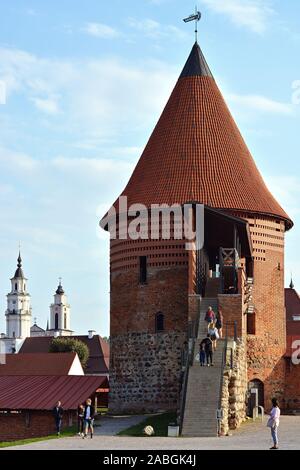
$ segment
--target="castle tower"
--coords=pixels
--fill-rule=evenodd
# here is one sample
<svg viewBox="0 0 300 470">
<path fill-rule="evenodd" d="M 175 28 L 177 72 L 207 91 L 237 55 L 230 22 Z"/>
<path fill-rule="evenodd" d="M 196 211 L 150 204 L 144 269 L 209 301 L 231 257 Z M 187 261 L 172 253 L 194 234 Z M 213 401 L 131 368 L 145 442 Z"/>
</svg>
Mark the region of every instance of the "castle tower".
<svg viewBox="0 0 300 470">
<path fill-rule="evenodd" d="M 50 306 L 50 329 L 47 328 L 47 333 L 56 336 L 70 336 L 74 333 L 70 328 L 70 305 L 68 304 L 67 297 L 64 291 L 60 281 L 56 291 L 54 295 L 54 302 Z"/>
<path fill-rule="evenodd" d="M 284 354 L 286 346 L 284 295 L 284 235 L 294 224 L 268 190 L 210 71 L 199 45 L 195 43 L 175 87 L 122 195 L 127 197 L 127 205 L 143 204 L 149 209 L 152 204 L 182 205 L 192 201 L 220 211 L 224 214 L 243 220 L 252 245 L 252 273 L 254 280 L 252 299 L 253 306 L 245 335 L 248 343 L 248 379 L 263 383 L 265 396 L 284 393 Z M 178 404 L 180 376 L 182 368 L 181 353 L 188 336 L 188 323 L 191 318 L 190 299 L 195 295 L 204 296 L 205 292 L 196 288 L 198 271 L 193 260 L 198 255 L 186 251 L 184 240 L 177 240 L 174 235 L 169 241 L 162 238 L 160 225 L 160 239 L 110 239 L 110 319 L 111 323 L 110 408 L 114 410 L 122 409 L 135 410 L 175 409 Z M 216 252 L 209 252 L 203 276 L 207 278 L 207 272 L 216 269 Z M 122 210 L 118 199 L 113 205 L 120 219 Z M 107 214 L 100 223 L 107 229 Z M 241 307 L 241 322 L 247 317 Z M 221 224 L 214 233 L 223 231 Z M 242 260 L 239 267 L 242 271 L 245 264 Z M 222 300 L 230 292 L 224 290 Z M 117 233 L 120 228 L 117 221 Z"/>
<path fill-rule="evenodd" d="M 20 251 L 17 261 L 17 270 L 16 270 L 13 278 L 11 278 L 11 292 L 7 296 L 6 325 L 6 337 L 12 339 L 24 339 L 30 336 L 31 316 L 32 316 L 30 300 L 30 296 L 27 290 L 27 280 L 24 275 L 22 268 L 22 261 Z"/>
</svg>

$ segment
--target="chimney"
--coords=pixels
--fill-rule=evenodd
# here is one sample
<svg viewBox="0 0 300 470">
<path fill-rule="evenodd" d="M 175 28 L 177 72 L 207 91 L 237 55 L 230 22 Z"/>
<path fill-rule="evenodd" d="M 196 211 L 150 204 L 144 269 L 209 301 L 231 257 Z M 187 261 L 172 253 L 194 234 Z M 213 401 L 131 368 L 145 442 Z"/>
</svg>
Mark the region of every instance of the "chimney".
<svg viewBox="0 0 300 470">
<path fill-rule="evenodd" d="M 91 339 L 92 339 L 95 333 L 95 330 L 88 330 L 88 338 Z"/>
</svg>

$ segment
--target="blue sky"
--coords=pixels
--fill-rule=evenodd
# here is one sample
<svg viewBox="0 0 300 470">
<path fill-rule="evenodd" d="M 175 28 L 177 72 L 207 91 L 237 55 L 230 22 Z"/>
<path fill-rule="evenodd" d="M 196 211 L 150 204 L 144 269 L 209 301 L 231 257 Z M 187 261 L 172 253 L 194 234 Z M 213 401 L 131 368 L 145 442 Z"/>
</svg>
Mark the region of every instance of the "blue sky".
<svg viewBox="0 0 300 470">
<path fill-rule="evenodd" d="M 25 273 L 29 279 L 28 287 L 32 296 L 33 315 L 41 326 L 46 325 L 53 294 L 60 275 L 71 305 L 72 327 L 79 334 L 93 328 L 105 336 L 109 329 L 109 293 L 108 238 L 98 227 L 99 218 L 120 193 L 129 177 L 174 85 L 193 44 L 193 24 L 183 24 L 182 18 L 193 12 L 194 4 L 181 0 L 113 0 L 109 2 L 96 0 L 9 1 L 0 0 L 0 81 L 6 85 L 6 103 L 0 106 L 0 332 L 5 330 L 6 295 L 10 287 L 9 279 L 15 270 L 19 240 L 21 242 Z M 300 187 L 299 164 L 300 80 L 300 2 L 296 0 L 202 0 L 197 3 L 203 15 L 199 28 L 199 41 L 209 64 L 248 145 L 268 185 L 295 223 L 295 228 L 287 234 L 286 279 L 288 283 L 292 270 L 296 287 L 300 288 L 300 256 L 298 246 L 300 231 Z"/>
</svg>

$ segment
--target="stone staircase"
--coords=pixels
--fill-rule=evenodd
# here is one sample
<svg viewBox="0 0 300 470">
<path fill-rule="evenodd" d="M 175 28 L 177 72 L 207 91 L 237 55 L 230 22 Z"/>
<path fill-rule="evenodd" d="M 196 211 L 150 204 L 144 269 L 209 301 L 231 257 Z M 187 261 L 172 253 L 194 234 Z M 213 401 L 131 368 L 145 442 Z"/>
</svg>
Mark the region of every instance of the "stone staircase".
<svg viewBox="0 0 300 470">
<path fill-rule="evenodd" d="M 216 437 L 218 434 L 216 414 L 219 406 L 219 400 L 221 377 L 223 372 L 222 367 L 222 358 L 225 345 L 225 340 L 219 340 L 217 346 L 217 350 L 214 354 L 214 367 L 200 367 L 199 362 L 194 360 L 193 364 L 189 369 L 186 399 L 182 432 L 182 435 L 188 437 Z M 194 356 L 199 352 L 199 343 L 207 336 L 207 324 L 204 319 L 208 307 L 211 306 L 216 314 L 218 306 L 217 298 L 205 298 L 201 300 L 198 337 L 195 345 Z"/>
</svg>

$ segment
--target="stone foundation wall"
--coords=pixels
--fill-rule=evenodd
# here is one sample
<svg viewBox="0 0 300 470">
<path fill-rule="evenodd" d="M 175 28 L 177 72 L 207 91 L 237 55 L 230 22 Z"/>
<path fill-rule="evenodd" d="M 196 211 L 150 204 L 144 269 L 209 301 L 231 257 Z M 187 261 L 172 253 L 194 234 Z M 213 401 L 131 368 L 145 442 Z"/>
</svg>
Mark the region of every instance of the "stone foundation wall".
<svg viewBox="0 0 300 470">
<path fill-rule="evenodd" d="M 181 360 L 184 344 L 187 338 L 185 333 L 171 332 L 167 333 L 130 333 L 111 337 L 111 359 L 110 378 L 109 411 L 114 412 L 151 412 L 161 410 L 171 410 L 176 411 L 179 404 L 179 400 L 181 381 Z"/>
<path fill-rule="evenodd" d="M 227 367 L 224 372 L 223 383 L 222 400 L 223 418 L 221 424 L 221 434 L 224 435 L 228 434 L 229 429 L 237 429 L 246 419 L 246 412 L 247 378 L 247 349 L 245 340 L 238 340 L 233 355 L 233 370 Z M 227 358 L 227 364 L 230 365 L 230 349 L 228 349 Z M 229 348 L 231 346 L 229 342 Z"/>
</svg>

